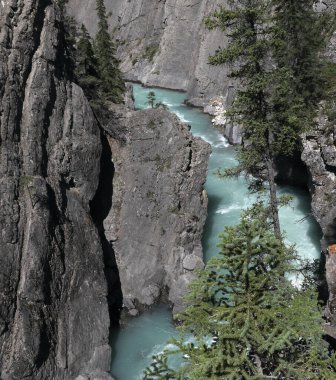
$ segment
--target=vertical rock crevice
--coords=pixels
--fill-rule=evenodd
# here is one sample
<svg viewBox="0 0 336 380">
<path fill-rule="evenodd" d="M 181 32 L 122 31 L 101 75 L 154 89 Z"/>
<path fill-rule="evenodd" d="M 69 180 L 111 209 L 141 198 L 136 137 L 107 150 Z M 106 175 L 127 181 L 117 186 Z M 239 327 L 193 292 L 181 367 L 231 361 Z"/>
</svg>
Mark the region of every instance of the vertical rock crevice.
<svg viewBox="0 0 336 380">
<path fill-rule="evenodd" d="M 115 170 L 112 158 L 112 151 L 104 131 L 101 128 L 101 138 L 102 152 L 100 162 L 100 170 L 99 181 L 97 191 L 94 197 L 90 203 L 90 212 L 99 234 L 101 240 L 104 259 L 104 271 L 108 289 L 107 299 L 109 307 L 109 312 L 111 324 L 111 329 L 119 324 L 123 296 L 122 295 L 119 273 L 115 257 L 115 253 L 113 247 L 113 242 L 108 240 L 105 234 L 104 221 L 107 217 L 112 207 L 113 197 L 113 178 Z"/>
<path fill-rule="evenodd" d="M 100 132 L 88 102 L 80 88 L 69 80 L 72 75 L 66 67 L 64 46 L 62 41 L 60 12 L 51 0 L 11 0 L 1 9 L 0 74 L 0 112 L 1 116 L 0 171 L 0 336 L 0 376 L 2 380 L 27 379 L 41 380 L 49 378 L 67 380 L 92 376 L 109 379 L 111 351 L 108 341 L 110 322 L 108 311 L 108 292 L 104 270 L 105 266 L 101 239 L 90 215 L 89 204 L 95 196 L 100 172 L 101 143 Z"/>
</svg>

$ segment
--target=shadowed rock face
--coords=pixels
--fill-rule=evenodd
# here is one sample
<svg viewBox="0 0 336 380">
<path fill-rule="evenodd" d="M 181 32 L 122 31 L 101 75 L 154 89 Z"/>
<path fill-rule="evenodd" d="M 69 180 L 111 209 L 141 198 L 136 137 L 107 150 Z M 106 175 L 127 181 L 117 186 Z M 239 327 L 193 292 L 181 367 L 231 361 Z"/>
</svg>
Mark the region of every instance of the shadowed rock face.
<svg viewBox="0 0 336 380">
<path fill-rule="evenodd" d="M 34 380 L 65 380 L 112 379 L 109 374 L 111 351 L 108 342 L 111 317 L 118 318 L 113 312 L 120 306 L 120 286 L 114 251 L 122 272 L 122 288 L 126 294 L 125 303 L 136 301 L 145 305 L 153 304 L 167 288 L 170 300 L 177 306 L 194 269 L 202 265 L 200 238 L 206 211 L 206 196 L 203 192 L 209 149 L 205 144 L 191 137 L 188 128 L 167 112 L 163 110 L 134 112 L 122 107 L 120 113 L 107 114 L 105 132 L 99 127 L 82 89 L 72 82 L 62 38 L 62 25 L 59 12 L 51 0 L 8 0 L 0 3 L 0 296 L 0 379 L 5 380 L 25 379 Z"/>
<path fill-rule="evenodd" d="M 207 197 L 203 189 L 210 150 L 210 146 L 198 138 L 193 138 L 187 125 L 180 122 L 176 116 L 162 109 L 124 112 L 124 109 L 114 108 L 114 120 L 118 120 L 118 129 L 123 132 L 117 139 L 112 132 L 109 138 L 115 170 L 113 181 L 113 204 L 111 210 L 104 221 L 105 233 L 108 240 L 112 241 L 118 265 L 125 306 L 134 314 L 136 307 L 147 307 L 160 300 L 169 300 L 174 306 L 174 311 L 179 311 L 182 306 L 182 297 L 187 290 L 187 286 L 194 277 L 194 270 L 203 268 L 203 259 L 201 241 L 202 232 L 207 212 Z"/>
<path fill-rule="evenodd" d="M 82 373 L 81 379 L 86 379 L 86 374 L 96 374 L 98 379 L 111 378 L 107 373 L 110 367 L 110 348 L 108 342 L 109 320 L 102 245 L 95 225 L 89 213 L 89 204 L 95 195 L 98 184 L 101 151 L 100 133 L 89 105 L 80 88 L 69 80 L 60 35 L 60 16 L 50 0 L 8 0 L 1 17 L 0 58 L 0 229 L 0 379 L 74 379 Z"/>
<path fill-rule="evenodd" d="M 332 308 L 328 307 L 336 302 L 336 254 L 327 254 L 328 246 L 336 243 L 336 210 L 335 206 L 336 198 L 336 126 L 329 122 L 322 108 L 316 129 L 302 138 L 303 148 L 302 159 L 307 166 L 308 172 L 310 176 L 310 189 L 312 196 L 312 208 L 313 214 L 321 227 L 323 233 L 322 246 L 322 250 L 326 255 L 326 276 L 329 294 L 329 302 L 326 311 L 326 315 L 331 325 L 326 325 L 326 332 L 336 338 L 336 309 L 334 305 Z"/>
</svg>

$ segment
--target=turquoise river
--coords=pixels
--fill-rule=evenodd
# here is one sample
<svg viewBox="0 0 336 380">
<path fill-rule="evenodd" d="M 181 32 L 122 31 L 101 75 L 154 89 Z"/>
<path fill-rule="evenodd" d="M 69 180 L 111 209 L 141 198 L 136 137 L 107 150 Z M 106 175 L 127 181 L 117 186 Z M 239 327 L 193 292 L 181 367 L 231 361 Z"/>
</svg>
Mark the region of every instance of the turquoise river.
<svg viewBox="0 0 336 380">
<path fill-rule="evenodd" d="M 135 83 L 134 87 L 135 105 L 137 109 L 148 108 L 146 97 L 149 91 L 154 90 L 156 95 L 156 100 L 165 103 L 182 121 L 191 125 L 191 130 L 194 136 L 198 136 L 212 145 L 212 152 L 209 162 L 206 189 L 209 197 L 208 216 L 205 227 L 203 241 L 205 261 L 217 253 L 218 236 L 225 226 L 237 223 L 241 210 L 252 204 L 255 198 L 248 193 L 248 180 L 243 177 L 236 179 L 221 179 L 214 173 L 216 169 L 231 167 L 235 164 L 235 157 L 234 148 L 228 144 L 225 138 L 212 126 L 210 117 L 197 109 L 186 106 L 184 102 L 186 97 L 184 93 L 169 90 L 145 88 Z M 164 306 L 157 306 L 151 311 L 130 321 L 127 328 L 121 330 L 113 347 L 114 353 L 112 368 L 112 373 L 117 380 L 140 380 L 144 369 L 150 363 L 152 355 L 160 352 L 167 347 L 166 340 L 176 334 L 168 308 Z M 290 243 L 295 243 L 298 251 L 302 257 L 312 259 L 320 257 L 319 241 L 320 237 L 319 227 L 310 215 L 310 198 L 308 193 L 301 189 L 288 186 L 279 186 L 279 193 L 290 193 L 295 198 L 291 205 L 281 210 L 281 223 L 285 230 L 286 237 Z"/>
</svg>

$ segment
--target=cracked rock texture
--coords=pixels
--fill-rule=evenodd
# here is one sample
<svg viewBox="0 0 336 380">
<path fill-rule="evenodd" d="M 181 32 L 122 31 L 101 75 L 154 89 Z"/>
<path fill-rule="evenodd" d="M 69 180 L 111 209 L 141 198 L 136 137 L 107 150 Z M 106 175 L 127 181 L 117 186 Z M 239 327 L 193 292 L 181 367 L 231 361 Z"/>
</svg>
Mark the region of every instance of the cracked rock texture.
<svg viewBox="0 0 336 380">
<path fill-rule="evenodd" d="M 322 250 L 326 255 L 326 278 L 328 286 L 329 296 L 329 302 L 326 309 L 326 314 L 328 322 L 325 328 L 328 333 L 336 338 L 336 272 L 336 254 L 328 254 L 327 251 L 328 246 L 336 243 L 336 209 L 334 206 L 336 202 L 336 128 L 335 123 L 330 122 L 323 109 L 321 109 L 316 130 L 302 137 L 303 150 L 302 159 L 306 164 L 310 178 L 310 190 L 312 197 L 312 208 L 313 214 L 321 227 L 323 235 L 322 242 Z"/>
<path fill-rule="evenodd" d="M 96 109 L 99 125 L 81 88 L 73 83 L 62 39 L 62 26 L 58 9 L 49 0 L 7 0 L 0 3 L 0 289 L 0 380 L 46 380 L 110 380 L 111 349 L 108 342 L 110 324 L 120 303 L 120 285 L 113 248 L 119 265 L 126 306 L 149 305 L 161 299 L 169 299 L 178 310 L 182 294 L 195 269 L 202 266 L 201 234 L 206 215 L 207 199 L 202 187 L 205 180 L 209 147 L 198 139 L 192 138 L 187 126 L 180 123 L 176 117 L 163 110 L 134 112 L 123 107 L 102 117 Z M 126 103 L 132 107 L 132 98 L 129 92 Z"/>
<path fill-rule="evenodd" d="M 203 22 L 204 17 L 214 11 L 219 4 L 223 5 L 227 1 L 217 0 L 105 0 L 107 10 L 112 12 L 110 19 L 110 26 L 120 43 L 118 51 L 121 62 L 121 68 L 128 80 L 137 80 L 149 86 L 156 86 L 187 91 L 191 103 L 198 106 L 203 106 L 211 96 L 228 93 L 230 87 L 225 66 L 217 67 L 208 65 L 208 56 L 214 52 L 220 46 L 225 45 L 226 39 L 221 31 L 207 31 Z M 95 0 L 69 0 L 68 11 L 80 22 L 84 22 L 92 35 L 96 32 Z"/>
<path fill-rule="evenodd" d="M 146 307 L 160 300 L 169 300 L 174 306 L 174 312 L 180 311 L 182 305 L 181 297 L 185 294 L 187 286 L 194 277 L 194 270 L 203 267 L 201 239 L 203 227 L 207 213 L 207 196 L 203 188 L 206 176 L 207 164 L 210 152 L 210 146 L 200 139 L 192 136 L 187 125 L 180 122 L 176 116 L 163 109 L 124 112 L 124 108 L 114 107 L 114 119 L 119 124 L 110 133 L 109 141 L 111 146 L 115 172 L 113 179 L 113 203 L 111 211 L 104 221 L 105 233 L 108 240 L 112 241 L 118 266 L 125 307 L 129 310 Z M 123 131 L 116 138 L 115 130 Z"/>
<path fill-rule="evenodd" d="M 210 14 L 221 5 L 228 5 L 228 0 L 105 0 L 106 7 L 112 14 L 109 20 L 111 30 L 120 44 L 118 51 L 121 62 L 121 68 L 128 80 L 141 81 L 144 85 L 162 87 L 187 91 L 190 104 L 202 107 L 207 105 L 208 101 L 215 96 L 222 95 L 227 98 L 232 98 L 233 94 L 234 82 L 227 78 L 228 69 L 223 65 L 217 67 L 208 65 L 208 57 L 215 52 L 218 47 L 223 47 L 228 43 L 225 35 L 219 30 L 208 31 L 204 26 L 204 17 Z M 97 23 L 95 7 L 96 0 L 69 0 L 68 10 L 80 23 L 84 23 L 92 35 L 96 33 Z M 336 9 L 335 0 L 321 0 L 317 3 L 316 10 Z M 329 52 L 335 52 L 336 36 L 331 41 Z M 331 57 L 335 57 L 335 53 L 331 53 Z"/>
<path fill-rule="evenodd" d="M 1 380 L 29 379 L 33 380 L 58 379 L 112 379 L 109 374 L 111 351 L 107 340 L 110 322 L 107 301 L 107 287 L 104 273 L 103 252 L 99 235 L 89 212 L 89 205 L 97 190 L 101 152 L 100 133 L 89 105 L 80 88 L 69 80 L 60 35 L 60 15 L 51 2 L 43 0 L 8 0 L 1 9 L 0 32 L 0 227 L 0 374 Z"/>
<path fill-rule="evenodd" d="M 321 246 L 322 250 L 326 255 L 326 278 L 328 286 L 329 300 L 326 310 L 326 315 L 328 322 L 325 327 L 327 333 L 336 338 L 336 254 L 327 254 L 327 247 L 332 244 L 336 244 L 336 209 L 334 206 L 336 202 L 336 128 L 335 121 L 329 120 L 325 107 L 325 105 L 321 105 L 316 127 L 314 131 L 302 137 L 303 150 L 301 160 L 306 164 L 310 178 L 309 186 L 312 197 L 312 210 L 314 216 L 321 227 L 323 235 Z M 336 34 L 331 39 L 325 55 L 334 62 L 336 62 Z M 336 0 L 326 0 L 319 2 L 317 9 L 325 9 L 336 10 Z M 333 101 L 333 112 L 335 112 L 335 101 Z"/>
</svg>

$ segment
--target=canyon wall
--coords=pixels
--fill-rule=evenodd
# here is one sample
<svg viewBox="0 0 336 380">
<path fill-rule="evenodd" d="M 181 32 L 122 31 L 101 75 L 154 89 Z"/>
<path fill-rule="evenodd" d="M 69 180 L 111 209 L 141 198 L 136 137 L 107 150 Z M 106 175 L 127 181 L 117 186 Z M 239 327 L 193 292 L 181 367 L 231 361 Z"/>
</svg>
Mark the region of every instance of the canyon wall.
<svg viewBox="0 0 336 380">
<path fill-rule="evenodd" d="M 208 31 L 204 25 L 204 17 L 210 14 L 221 5 L 227 6 L 228 0 L 105 0 L 106 8 L 111 14 L 109 20 L 111 31 L 119 44 L 118 53 L 121 63 L 121 68 L 128 80 L 140 81 L 146 85 L 187 91 L 190 104 L 204 107 L 213 96 L 223 95 L 228 103 L 232 100 L 234 83 L 227 78 L 228 68 L 223 65 L 219 66 L 209 66 L 208 57 L 220 47 L 224 47 L 228 43 L 223 31 L 218 30 Z M 96 0 L 68 0 L 68 12 L 76 18 L 78 22 L 86 25 L 90 33 L 94 35 L 97 29 Z M 334 9 L 336 0 L 320 0 L 317 5 L 317 10 Z M 336 38 L 334 38 L 330 47 L 335 47 Z"/>
<path fill-rule="evenodd" d="M 101 154 L 100 133 L 90 107 L 81 89 L 70 80 L 62 40 L 60 15 L 51 2 L 40 0 L 9 0 L 2 11 L 0 45 L 0 124 L 1 129 L 0 152 L 0 227 L 0 365 L 1 379 L 85 379 L 90 375 L 105 379 L 111 378 L 108 373 L 110 365 L 111 352 L 108 340 L 110 322 L 107 300 L 108 290 L 104 273 L 103 251 L 97 229 L 89 211 L 89 205 L 96 192 L 100 168 L 99 162 Z"/>
<path fill-rule="evenodd" d="M 113 13 L 109 19 L 111 30 L 119 43 L 118 53 L 121 63 L 121 68 L 127 79 L 141 82 L 147 85 L 187 91 L 191 103 L 198 106 L 203 106 L 210 97 L 221 94 L 227 95 L 231 84 L 227 78 L 227 70 L 224 66 L 218 67 L 208 65 L 208 56 L 213 53 L 218 47 L 226 45 L 226 38 L 221 31 L 207 31 L 203 21 L 205 16 L 211 14 L 220 3 L 226 5 L 226 1 L 214 0 L 105 0 L 107 10 Z M 84 23 L 92 35 L 96 32 L 97 22 L 95 7 L 96 0 L 69 0 L 68 5 L 69 13 L 79 21 Z"/>
<path fill-rule="evenodd" d="M 163 294 L 177 307 L 194 269 L 203 265 L 200 240 L 206 213 L 206 196 L 203 190 L 209 147 L 191 136 L 186 126 L 164 110 L 136 112 L 127 110 L 124 106 L 118 111 L 93 112 L 81 88 L 73 82 L 71 67 L 67 55 L 61 14 L 53 2 L 44 0 L 3 0 L 0 4 L 0 254 L 0 379 L 5 380 L 25 379 L 32 380 L 69 380 L 110 379 L 111 349 L 109 343 L 109 331 L 112 323 L 117 321 L 122 299 L 121 290 L 125 292 L 125 306 L 132 310 L 131 303 L 150 305 L 159 300 Z M 117 263 L 120 267 L 120 284 Z"/>
</svg>

